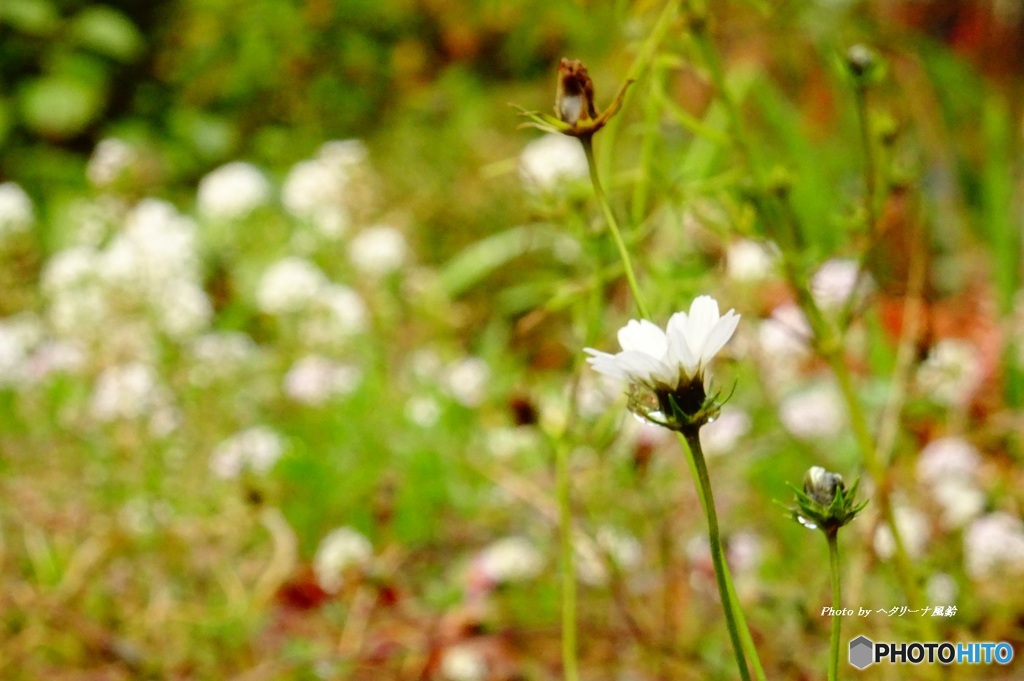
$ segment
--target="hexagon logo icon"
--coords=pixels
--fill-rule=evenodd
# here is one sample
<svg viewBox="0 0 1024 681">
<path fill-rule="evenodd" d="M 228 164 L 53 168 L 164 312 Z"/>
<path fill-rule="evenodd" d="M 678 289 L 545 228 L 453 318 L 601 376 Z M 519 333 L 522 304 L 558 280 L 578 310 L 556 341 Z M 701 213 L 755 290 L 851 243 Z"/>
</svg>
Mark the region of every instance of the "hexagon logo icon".
<svg viewBox="0 0 1024 681">
<path fill-rule="evenodd" d="M 873 663 L 873 642 L 862 635 L 850 641 L 849 648 L 849 661 L 851 665 L 861 670 L 867 667 Z"/>
</svg>

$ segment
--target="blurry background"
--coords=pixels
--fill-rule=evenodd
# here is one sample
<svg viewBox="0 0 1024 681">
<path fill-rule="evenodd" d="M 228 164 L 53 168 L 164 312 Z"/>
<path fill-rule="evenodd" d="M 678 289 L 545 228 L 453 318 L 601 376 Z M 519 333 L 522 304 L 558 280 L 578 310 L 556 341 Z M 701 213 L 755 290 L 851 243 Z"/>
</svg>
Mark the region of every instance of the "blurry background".
<svg viewBox="0 0 1024 681">
<path fill-rule="evenodd" d="M 828 373 L 809 348 L 771 244 L 742 203 L 744 177 L 720 133 L 727 124 L 680 17 L 653 40 L 662 2 L 167 0 L 149 3 L 5 0 L 0 5 L 0 676 L 12 679 L 230 678 L 533 679 L 560 678 L 552 451 L 572 447 L 583 666 L 588 680 L 728 677 L 730 653 L 718 610 L 697 498 L 675 441 L 627 416 L 621 391 L 576 365 L 584 343 L 612 351 L 615 331 L 633 313 L 574 140 L 521 131 L 510 103 L 549 112 L 559 57 L 584 59 L 604 106 L 628 74 L 638 76 L 622 115 L 597 138 L 598 160 L 659 320 L 706 292 L 745 315 L 720 383 L 738 388 L 720 423 L 704 432 L 734 568 L 770 678 L 821 678 L 829 622 L 817 615 L 828 594 L 824 544 L 771 509 L 813 463 L 856 477 L 858 457 Z M 870 96 L 873 141 L 879 149 L 886 234 L 871 258 L 872 285 L 850 338 L 851 357 L 875 424 L 891 399 L 913 225 L 925 225 L 928 259 L 925 318 L 898 423 L 894 480 L 933 604 L 959 607 L 939 630 L 951 640 L 1023 640 L 1021 597 L 1006 592 L 1024 565 L 1020 456 L 1024 300 L 1021 296 L 1023 4 L 1019 0 L 750 2 L 712 2 L 713 31 L 752 138 L 767 165 L 785 169 L 807 235 L 799 257 L 825 300 L 851 296 L 850 261 L 866 241 L 859 230 L 863 155 L 843 54 L 857 41 L 875 47 L 888 67 Z M 875 517 L 849 531 L 850 607 L 890 608 L 901 603 Z M 858 631 L 874 638 L 909 637 L 911 622 L 879 615 Z M 979 669 L 956 671 L 965 678 L 999 678 Z M 570 408 L 570 386 L 579 375 L 578 404 Z"/>
</svg>

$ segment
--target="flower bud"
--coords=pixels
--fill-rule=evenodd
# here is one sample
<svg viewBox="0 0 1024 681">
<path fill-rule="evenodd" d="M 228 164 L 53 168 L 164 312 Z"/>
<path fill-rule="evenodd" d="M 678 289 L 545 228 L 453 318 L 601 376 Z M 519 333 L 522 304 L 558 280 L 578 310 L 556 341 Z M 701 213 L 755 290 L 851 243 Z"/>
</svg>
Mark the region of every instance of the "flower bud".
<svg viewBox="0 0 1024 681">
<path fill-rule="evenodd" d="M 814 466 L 806 472 L 802 491 L 794 487 L 796 508 L 789 508 L 790 516 L 802 525 L 811 529 L 820 529 L 828 535 L 834 535 L 840 527 L 850 522 L 866 505 L 867 501 L 857 503 L 856 498 L 859 480 L 847 490 L 841 475 L 829 471 L 819 466 Z"/>
<path fill-rule="evenodd" d="M 814 466 L 808 470 L 804 478 L 803 489 L 806 494 L 823 506 L 830 506 L 836 494 L 837 488 L 845 489 L 842 476 L 828 471 L 821 466 Z"/>
<path fill-rule="evenodd" d="M 855 44 L 848 49 L 845 56 L 846 66 L 858 85 L 864 85 L 879 82 L 884 72 L 884 63 L 875 50 L 863 44 Z"/>
</svg>

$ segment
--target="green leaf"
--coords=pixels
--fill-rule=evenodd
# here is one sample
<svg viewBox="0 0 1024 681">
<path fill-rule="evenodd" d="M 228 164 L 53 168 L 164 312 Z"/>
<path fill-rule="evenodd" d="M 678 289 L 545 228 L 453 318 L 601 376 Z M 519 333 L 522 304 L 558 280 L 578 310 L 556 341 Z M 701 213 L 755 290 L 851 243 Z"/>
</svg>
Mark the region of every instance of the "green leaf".
<svg viewBox="0 0 1024 681">
<path fill-rule="evenodd" d="M 0 4 L 0 24 L 6 24 L 25 34 L 42 37 L 52 35 L 60 26 L 61 21 L 60 16 L 54 5 L 46 0 L 3 0 Z"/>
<path fill-rule="evenodd" d="M 74 136 L 86 128 L 100 113 L 104 100 L 102 89 L 67 76 L 58 75 L 44 77 L 31 82 L 19 92 L 19 106 L 22 118 L 27 126 L 38 133 L 55 138 L 66 138 Z"/>
<path fill-rule="evenodd" d="M 71 36 L 79 45 L 95 52 L 125 63 L 133 61 L 143 51 L 145 44 L 142 35 L 137 28 L 126 16 L 114 9 L 104 6 L 92 6 L 84 9 L 74 18 L 71 28 Z"/>
<path fill-rule="evenodd" d="M 561 239 L 572 238 L 553 231 L 524 226 L 519 226 L 491 236 L 474 243 L 453 258 L 446 264 L 441 273 L 441 281 L 446 292 L 451 296 L 458 296 L 501 267 L 518 257 L 530 252 L 552 248 Z"/>
</svg>

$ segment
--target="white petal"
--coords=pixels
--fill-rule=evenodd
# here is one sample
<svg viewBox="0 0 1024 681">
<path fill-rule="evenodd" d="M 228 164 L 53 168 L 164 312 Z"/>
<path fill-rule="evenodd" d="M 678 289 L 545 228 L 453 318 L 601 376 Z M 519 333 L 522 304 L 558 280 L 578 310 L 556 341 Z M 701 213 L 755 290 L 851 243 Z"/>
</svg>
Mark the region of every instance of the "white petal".
<svg viewBox="0 0 1024 681">
<path fill-rule="evenodd" d="M 706 338 L 700 352 L 699 360 L 701 364 L 705 364 L 711 360 L 721 349 L 733 335 L 740 319 L 740 315 L 736 314 L 731 308 L 712 328 Z"/>
<path fill-rule="evenodd" d="M 682 367 L 688 375 L 692 375 L 696 370 L 698 362 L 697 356 L 691 351 L 686 338 L 686 330 L 689 324 L 687 312 L 680 312 L 674 313 L 667 324 L 668 348 L 668 361 Z"/>
<path fill-rule="evenodd" d="M 663 361 L 656 359 L 645 353 L 637 351 L 624 351 L 616 356 L 616 363 L 623 368 L 632 380 L 649 384 L 659 383 L 668 384 L 674 384 L 676 380 L 673 369 Z"/>
<path fill-rule="evenodd" d="M 630 377 L 625 370 L 623 366 L 618 363 L 616 356 L 595 350 L 591 348 L 586 348 L 584 352 L 593 355 L 586 360 L 596 372 L 621 380 L 630 380 Z"/>
<path fill-rule="evenodd" d="M 712 328 L 718 321 L 720 317 L 717 301 L 709 296 L 698 296 L 691 305 L 688 322 L 685 329 L 685 335 L 687 343 L 692 353 L 699 358 L 705 341 Z"/>
<path fill-rule="evenodd" d="M 631 320 L 618 331 L 618 339 L 623 351 L 639 351 L 659 359 L 665 356 L 667 349 L 667 342 L 665 332 L 655 324 L 647 320 Z"/>
</svg>

